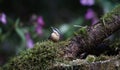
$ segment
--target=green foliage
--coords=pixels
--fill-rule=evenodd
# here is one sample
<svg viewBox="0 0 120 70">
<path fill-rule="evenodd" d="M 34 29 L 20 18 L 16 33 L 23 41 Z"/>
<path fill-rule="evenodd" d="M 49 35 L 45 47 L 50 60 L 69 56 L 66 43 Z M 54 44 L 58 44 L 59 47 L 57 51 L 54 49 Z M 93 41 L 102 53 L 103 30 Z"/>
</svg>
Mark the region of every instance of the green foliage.
<svg viewBox="0 0 120 70">
<path fill-rule="evenodd" d="M 17 19 L 15 23 L 15 30 L 18 35 L 19 35 L 23 42 L 25 42 L 25 37 L 23 32 L 25 32 L 21 30 L 23 29 L 20 29 L 19 25 L 20 21 L 20 19 Z"/>
</svg>

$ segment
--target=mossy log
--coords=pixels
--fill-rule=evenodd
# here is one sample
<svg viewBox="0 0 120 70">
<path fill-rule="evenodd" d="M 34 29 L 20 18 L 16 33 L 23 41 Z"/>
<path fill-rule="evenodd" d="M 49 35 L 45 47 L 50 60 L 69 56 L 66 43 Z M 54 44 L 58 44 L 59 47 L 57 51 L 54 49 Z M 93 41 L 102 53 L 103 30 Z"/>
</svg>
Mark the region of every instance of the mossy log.
<svg viewBox="0 0 120 70">
<path fill-rule="evenodd" d="M 53 68 L 49 70 L 120 70 L 120 56 L 117 56 L 115 57 L 114 58 L 102 61 L 100 61 L 89 63 L 85 63 L 78 65 L 80 64 L 72 65 L 62 65 L 56 66 Z"/>
<path fill-rule="evenodd" d="M 103 40 L 112 34 L 120 29 L 120 5 L 119 5 L 109 13 L 104 15 L 96 25 L 90 26 L 84 29 L 86 30 L 86 31 L 82 33 L 86 35 L 80 35 L 78 31 L 78 35 L 73 38 L 72 39 L 68 41 L 64 41 L 55 43 L 50 41 L 40 42 L 42 43 L 36 43 L 34 47 L 34 48 L 24 51 L 17 56 L 13 58 L 11 58 L 11 60 L 1 68 L 0 69 L 7 70 L 50 70 L 82 70 L 97 70 L 95 69 L 101 70 L 99 69 L 108 70 L 119 70 L 120 66 L 120 57 L 117 56 L 109 59 L 108 57 L 108 61 L 98 62 L 92 61 L 95 63 L 86 63 L 87 59 L 83 60 L 83 63 L 81 62 L 80 61 L 81 65 L 72 65 L 68 67 L 65 66 L 59 67 L 59 65 L 57 66 L 54 64 L 61 63 L 68 63 L 69 65 L 69 60 L 66 60 L 66 58 L 69 58 L 76 59 L 77 55 L 79 55 L 85 52 L 91 53 L 93 52 L 95 47 L 99 44 L 103 42 Z M 119 44 L 114 46 L 118 47 L 120 46 L 120 42 L 119 40 Z M 101 61 L 100 59 L 99 61 Z"/>
<path fill-rule="evenodd" d="M 100 19 L 98 23 L 96 24 L 85 28 L 83 33 L 82 35 L 80 34 L 79 34 L 73 38 L 72 37 L 71 41 L 66 49 L 65 53 L 65 57 L 73 59 L 77 59 L 76 58 L 81 56 L 81 54 L 85 53 L 94 54 L 96 53 L 95 48 L 100 44 L 107 38 L 112 34 L 120 29 L 120 5 L 119 5 L 116 7 L 110 12 L 106 14 L 102 17 Z"/>
</svg>

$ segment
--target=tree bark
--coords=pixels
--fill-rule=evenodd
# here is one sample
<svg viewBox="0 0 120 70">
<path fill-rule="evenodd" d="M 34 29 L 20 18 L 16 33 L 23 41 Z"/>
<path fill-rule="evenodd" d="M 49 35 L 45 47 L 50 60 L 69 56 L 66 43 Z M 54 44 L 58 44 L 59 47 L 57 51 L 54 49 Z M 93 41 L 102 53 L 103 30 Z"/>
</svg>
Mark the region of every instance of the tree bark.
<svg viewBox="0 0 120 70">
<path fill-rule="evenodd" d="M 106 14 L 100 19 L 98 23 L 92 26 L 87 27 L 86 29 L 87 35 L 85 36 L 83 36 L 80 34 L 76 36 L 69 41 L 71 41 L 68 46 L 65 50 L 66 50 L 65 53 L 64 57 L 67 58 L 71 58 L 73 59 L 80 56 L 81 54 L 86 53 L 95 53 L 94 51 L 98 44 L 102 43 L 104 39 L 108 38 L 109 36 L 120 29 L 120 5 L 119 5 L 110 12 Z"/>
<path fill-rule="evenodd" d="M 119 60 L 120 57 L 118 56 L 116 57 L 112 58 L 114 59 L 110 59 L 103 61 L 96 62 L 90 63 L 86 63 L 79 65 L 80 64 L 76 65 L 72 65 L 66 66 L 65 65 L 61 66 L 56 66 L 53 68 L 49 70 L 120 70 L 120 58 Z"/>
</svg>

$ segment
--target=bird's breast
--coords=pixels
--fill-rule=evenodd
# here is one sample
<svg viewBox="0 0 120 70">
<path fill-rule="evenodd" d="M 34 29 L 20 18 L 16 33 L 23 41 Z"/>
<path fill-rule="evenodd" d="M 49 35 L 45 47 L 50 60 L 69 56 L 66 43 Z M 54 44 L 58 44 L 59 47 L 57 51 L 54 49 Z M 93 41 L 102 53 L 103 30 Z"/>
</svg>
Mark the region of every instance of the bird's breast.
<svg viewBox="0 0 120 70">
<path fill-rule="evenodd" d="M 59 41 L 60 37 L 60 36 L 54 33 L 52 33 L 51 36 L 52 40 L 55 41 Z"/>
</svg>

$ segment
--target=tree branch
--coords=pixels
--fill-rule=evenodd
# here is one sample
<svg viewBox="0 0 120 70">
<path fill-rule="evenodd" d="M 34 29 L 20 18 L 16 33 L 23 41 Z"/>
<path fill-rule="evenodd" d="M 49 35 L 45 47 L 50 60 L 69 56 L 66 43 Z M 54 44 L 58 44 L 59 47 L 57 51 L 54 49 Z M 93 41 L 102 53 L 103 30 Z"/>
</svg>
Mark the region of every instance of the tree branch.
<svg viewBox="0 0 120 70">
<path fill-rule="evenodd" d="M 98 23 L 92 26 L 90 26 L 86 28 L 87 32 L 87 35 L 83 35 L 83 36 L 80 34 L 71 39 L 71 41 L 66 49 L 65 54 L 64 58 L 65 57 L 70 58 L 74 58 L 78 57 L 83 53 L 87 53 L 85 52 L 90 53 L 95 53 L 94 50 L 95 52 L 95 47 L 98 47 L 96 46 L 103 42 L 103 40 L 110 36 L 112 34 L 120 29 L 120 5 L 119 5 L 110 12 L 106 14 L 102 17 Z"/>
</svg>

